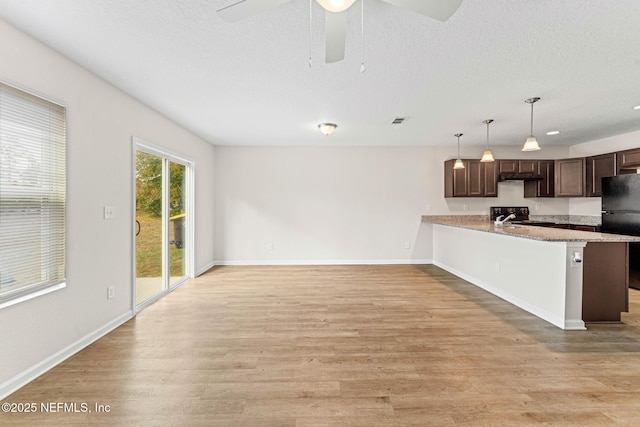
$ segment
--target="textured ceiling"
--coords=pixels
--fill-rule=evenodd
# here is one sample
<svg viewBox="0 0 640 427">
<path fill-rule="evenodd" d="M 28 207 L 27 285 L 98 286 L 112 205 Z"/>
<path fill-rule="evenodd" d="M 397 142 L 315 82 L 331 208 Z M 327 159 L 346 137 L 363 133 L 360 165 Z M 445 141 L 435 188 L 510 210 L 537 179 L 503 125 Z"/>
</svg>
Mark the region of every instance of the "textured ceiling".
<svg viewBox="0 0 640 427">
<path fill-rule="evenodd" d="M 483 145 L 487 137 L 483 119 L 495 119 L 491 127 L 491 145 L 520 145 L 529 134 L 530 106 L 523 101 L 536 95 L 534 131 L 542 146 L 573 144 L 640 129 L 640 111 L 631 108 L 640 104 L 640 0 L 467 0 L 447 22 L 442 23 L 377 0 L 364 0 L 364 54 L 367 70 L 361 74 L 360 0 L 349 11 L 345 61 L 333 64 L 324 64 L 324 13 L 313 1 L 312 37 L 309 43 L 309 0 L 296 0 L 230 25 L 219 18 L 215 11 L 236 0 L 0 0 L 0 17 L 38 39 L 216 145 L 455 145 L 454 133 L 463 132 L 462 144 Z M 321 135 L 315 125 L 325 121 L 338 123 L 338 128 L 332 136 Z M 401 126 L 390 124 L 395 117 L 409 117 Z M 558 136 L 545 136 L 548 130 L 561 130 Z"/>
</svg>

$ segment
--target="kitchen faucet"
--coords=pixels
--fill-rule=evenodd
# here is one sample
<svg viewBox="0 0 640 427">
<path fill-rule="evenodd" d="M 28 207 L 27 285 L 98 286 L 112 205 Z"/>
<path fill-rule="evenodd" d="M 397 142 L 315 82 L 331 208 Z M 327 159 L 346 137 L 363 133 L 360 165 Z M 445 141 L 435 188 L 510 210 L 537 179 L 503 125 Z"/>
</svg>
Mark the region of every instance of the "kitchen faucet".
<svg viewBox="0 0 640 427">
<path fill-rule="evenodd" d="M 512 213 L 502 220 L 502 219 L 504 216 L 505 215 L 501 215 L 497 217 L 494 223 L 495 226 L 498 227 L 502 227 L 504 223 L 512 219 L 516 219 L 516 215 Z"/>
</svg>

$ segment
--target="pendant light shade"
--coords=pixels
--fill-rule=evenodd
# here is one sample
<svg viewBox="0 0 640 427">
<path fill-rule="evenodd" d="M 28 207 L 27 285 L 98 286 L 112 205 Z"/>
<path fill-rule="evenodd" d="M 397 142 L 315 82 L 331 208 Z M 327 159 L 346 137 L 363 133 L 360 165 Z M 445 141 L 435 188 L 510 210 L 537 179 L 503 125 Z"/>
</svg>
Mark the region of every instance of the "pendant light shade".
<svg viewBox="0 0 640 427">
<path fill-rule="evenodd" d="M 486 149 L 484 152 L 480 161 L 483 162 L 494 162 L 495 160 L 493 155 L 489 148 L 489 124 L 493 122 L 493 120 L 492 119 L 488 119 L 483 121 L 487 126 L 487 138 Z"/>
<path fill-rule="evenodd" d="M 526 140 L 524 145 L 521 151 L 536 151 L 541 149 L 539 145 L 537 140 L 533 134 L 533 104 L 541 99 L 538 97 L 533 97 L 535 98 L 530 98 L 524 101 L 531 105 L 531 129 L 530 136 Z"/>
<path fill-rule="evenodd" d="M 460 157 L 460 137 L 464 134 L 460 133 L 459 133 L 454 135 L 457 139 L 457 148 L 458 146 L 457 155 L 458 153 L 457 158 L 454 164 L 453 169 L 464 169 L 465 167 Z"/>
</svg>

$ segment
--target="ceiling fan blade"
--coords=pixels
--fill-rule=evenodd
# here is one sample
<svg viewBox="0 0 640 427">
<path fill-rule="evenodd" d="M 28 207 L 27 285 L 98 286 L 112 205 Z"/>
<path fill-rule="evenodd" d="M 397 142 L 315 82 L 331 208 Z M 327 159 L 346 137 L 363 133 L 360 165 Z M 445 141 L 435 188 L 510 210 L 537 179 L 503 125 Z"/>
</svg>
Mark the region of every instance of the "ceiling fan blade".
<svg viewBox="0 0 640 427">
<path fill-rule="evenodd" d="M 381 0 L 387 3 L 400 7 L 408 9 L 414 12 L 443 22 L 453 15 L 460 6 L 463 0 Z"/>
<path fill-rule="evenodd" d="M 240 1 L 225 7 L 217 11 L 217 14 L 224 20 L 228 22 L 235 22 L 268 9 L 276 7 L 292 0 L 240 0 Z"/>
<path fill-rule="evenodd" d="M 345 55 L 345 44 L 347 25 L 347 14 L 344 12 L 336 13 L 327 11 L 325 23 L 326 41 L 325 63 L 333 63 L 343 60 Z"/>
</svg>

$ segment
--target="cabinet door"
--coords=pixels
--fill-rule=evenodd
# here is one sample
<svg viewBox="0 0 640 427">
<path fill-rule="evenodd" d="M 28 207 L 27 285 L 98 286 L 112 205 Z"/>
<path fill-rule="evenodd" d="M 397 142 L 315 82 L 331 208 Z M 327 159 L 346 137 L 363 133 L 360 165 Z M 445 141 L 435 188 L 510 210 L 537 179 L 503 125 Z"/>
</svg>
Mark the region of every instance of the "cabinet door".
<svg viewBox="0 0 640 427">
<path fill-rule="evenodd" d="M 536 163 L 536 167 L 535 172 L 543 177 L 541 180 L 533 181 L 525 181 L 524 186 L 524 198 L 547 197 L 554 197 L 554 160 L 538 160 Z"/>
<path fill-rule="evenodd" d="M 484 197 L 484 165 L 478 160 L 468 160 L 466 164 L 467 174 L 467 195 L 470 197 Z"/>
<path fill-rule="evenodd" d="M 496 161 L 490 162 L 482 163 L 484 170 L 484 175 L 483 173 L 484 181 L 484 197 L 497 197 L 498 193 L 497 184 L 497 172 L 498 166 Z"/>
<path fill-rule="evenodd" d="M 467 161 L 463 159 L 464 169 L 453 169 L 453 166 L 456 160 L 447 160 L 444 165 L 445 191 L 445 197 L 467 197 Z"/>
<path fill-rule="evenodd" d="M 518 163 L 518 172 L 521 173 L 533 173 L 537 172 L 538 161 L 534 160 L 519 160 Z"/>
<path fill-rule="evenodd" d="M 616 156 L 614 152 L 607 154 L 589 157 L 586 160 L 586 170 L 585 191 L 587 197 L 601 197 L 601 178 L 616 175 Z"/>
<path fill-rule="evenodd" d="M 640 148 L 636 148 L 638 149 L 634 149 L 618 152 L 617 155 L 617 174 L 632 173 L 636 173 L 636 169 L 640 167 Z"/>
<path fill-rule="evenodd" d="M 499 169 L 498 173 L 516 173 L 518 170 L 518 161 L 516 160 L 498 160 Z"/>
<path fill-rule="evenodd" d="M 574 158 L 570 159 L 555 160 L 555 197 L 580 197 L 584 196 L 584 158 Z"/>
<path fill-rule="evenodd" d="M 554 168 L 555 164 L 553 160 L 542 160 L 538 162 L 538 173 L 544 178 L 538 182 L 538 197 L 555 197 L 554 184 Z"/>
</svg>

